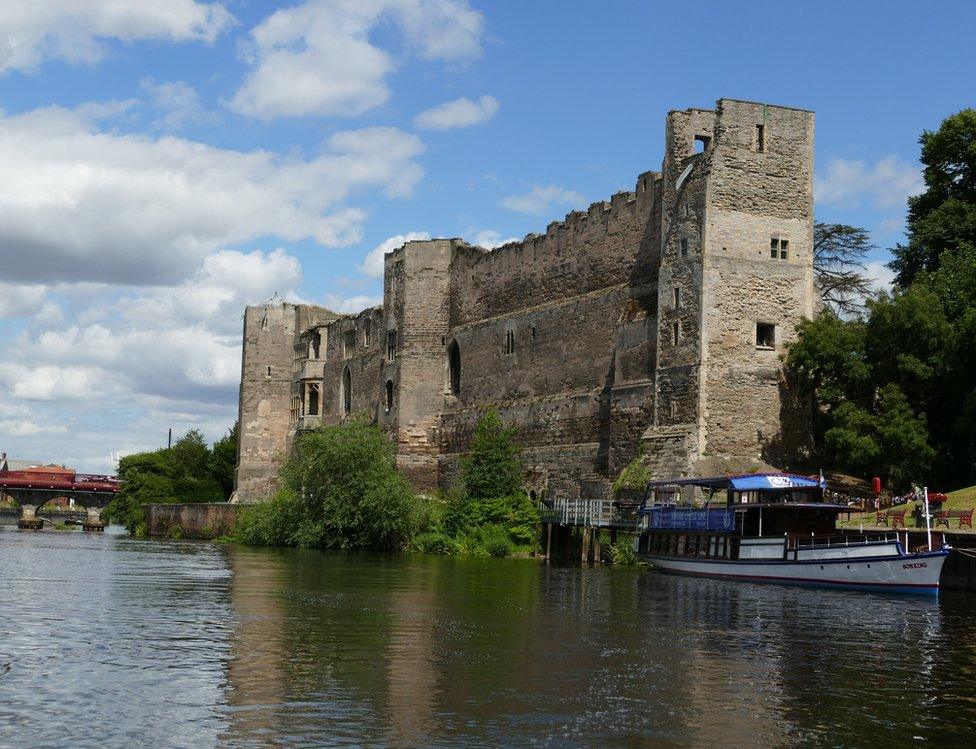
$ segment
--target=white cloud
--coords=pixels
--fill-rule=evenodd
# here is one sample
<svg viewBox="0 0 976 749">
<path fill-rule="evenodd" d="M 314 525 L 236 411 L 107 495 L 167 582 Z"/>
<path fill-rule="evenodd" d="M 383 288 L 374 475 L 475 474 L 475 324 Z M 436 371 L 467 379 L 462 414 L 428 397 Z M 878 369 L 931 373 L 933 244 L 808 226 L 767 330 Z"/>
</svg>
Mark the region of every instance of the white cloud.
<svg viewBox="0 0 976 749">
<path fill-rule="evenodd" d="M 894 155 L 882 158 L 871 167 L 862 160 L 848 160 L 836 157 L 829 161 L 825 170 L 815 178 L 815 197 L 818 203 L 857 205 L 862 198 L 869 200 L 874 208 L 881 210 L 904 206 L 908 197 L 919 193 L 923 188 L 921 169 L 916 165 L 909 164 Z"/>
<path fill-rule="evenodd" d="M 0 319 L 29 317 L 39 313 L 43 309 L 48 289 L 46 285 L 20 285 L 0 282 Z"/>
<path fill-rule="evenodd" d="M 427 240 L 431 238 L 429 232 L 410 232 L 406 234 L 393 236 L 385 240 L 370 251 L 365 257 L 363 262 L 356 267 L 367 276 L 375 279 L 382 278 L 384 274 L 384 256 L 398 248 L 408 241 L 421 240 Z"/>
<path fill-rule="evenodd" d="M 0 5 L 0 74 L 11 70 L 34 71 L 45 59 L 61 59 L 71 63 L 95 64 L 106 55 L 104 40 L 112 38 L 128 42 L 144 39 L 154 39 L 178 42 L 196 41 L 211 42 L 235 21 L 223 4 L 196 0 L 167 0 L 163 2 L 127 2 L 123 0 L 8 0 Z"/>
<path fill-rule="evenodd" d="M 0 345 L 0 434 L 7 452 L 66 462 L 84 470 L 109 470 L 105 462 L 110 451 L 130 452 L 157 447 L 148 435 L 164 435 L 170 425 L 177 434 L 194 427 L 202 427 L 210 438 L 218 437 L 234 422 L 241 361 L 241 311 L 246 304 L 265 301 L 277 291 L 281 297 L 298 301 L 292 290 L 302 281 L 299 260 L 280 249 L 269 252 L 220 250 L 204 258 L 190 278 L 177 285 L 127 289 L 109 285 L 83 284 L 87 301 L 74 285 L 57 285 L 51 290 L 73 306 L 84 305 L 69 317 L 35 315 L 33 328 Z"/>
<path fill-rule="evenodd" d="M 397 65 L 393 56 L 373 43 L 369 37 L 385 20 L 425 59 L 451 61 L 480 55 L 483 17 L 463 0 L 311 0 L 295 7 L 278 10 L 253 29 L 246 57 L 256 65 L 229 103 L 239 113 L 263 119 L 285 116 L 356 116 L 385 102 L 391 95 L 385 81 Z"/>
<path fill-rule="evenodd" d="M 6 280 L 37 282 L 60 280 L 148 284 L 175 283 L 185 278 L 213 251 L 269 235 L 293 242 L 310 237 L 324 246 L 340 246 L 359 241 L 364 211 L 342 204 L 352 192 L 365 188 L 380 189 L 389 197 L 409 195 L 423 172 L 415 160 L 424 147 L 418 138 L 389 127 L 337 133 L 328 139 L 321 152 L 308 160 L 261 150 L 247 152 L 221 149 L 175 137 L 154 138 L 100 131 L 78 112 L 54 107 L 0 119 L 0 253 Z"/>
<path fill-rule="evenodd" d="M 505 238 L 501 233 L 495 230 L 481 230 L 474 234 L 474 235 L 469 241 L 473 244 L 491 250 L 509 243 L 521 241 L 516 237 L 509 237 Z"/>
<path fill-rule="evenodd" d="M 55 435 L 66 434 L 68 431 L 66 427 L 62 425 L 42 425 L 28 419 L 21 420 L 0 420 L 0 433 L 4 433 L 21 437 L 29 437 L 43 435 Z"/>
<path fill-rule="evenodd" d="M 496 114 L 499 108 L 499 101 L 490 95 L 484 95 L 476 102 L 464 97 L 444 103 L 420 113 L 414 119 L 414 125 L 422 129 L 445 130 L 456 128 L 462 128 L 487 122 Z"/>
<path fill-rule="evenodd" d="M 553 184 L 541 186 L 535 186 L 526 194 L 506 197 L 501 202 L 502 206 L 514 211 L 530 214 L 543 214 L 558 206 L 579 206 L 585 203 L 583 196 L 576 192 L 562 188 Z"/>
<path fill-rule="evenodd" d="M 87 400 L 94 398 L 105 384 L 104 372 L 95 367 L 78 365 L 77 361 L 66 367 L 49 365 L 21 364 L 6 363 L 0 364 L 0 380 L 8 389 L 12 397 L 31 401 L 36 400 L 43 401 L 68 400 L 72 401 Z"/>
<path fill-rule="evenodd" d="M 159 114 L 153 122 L 155 128 L 170 131 L 179 130 L 189 125 L 198 124 L 212 124 L 218 122 L 219 118 L 216 113 L 207 111 L 203 106 L 196 90 L 186 82 L 180 81 L 157 83 L 148 77 L 140 81 L 140 87 L 149 97 L 151 108 Z"/>
<path fill-rule="evenodd" d="M 9 345 L 0 373 L 0 379 L 14 397 L 30 400 L 93 399 L 109 392 L 113 395 L 140 394 L 190 401 L 217 391 L 232 393 L 240 374 L 240 315 L 245 305 L 262 302 L 278 292 L 280 297 L 295 299 L 292 290 L 301 281 L 301 269 L 297 259 L 280 249 L 268 253 L 221 250 L 207 257 L 190 279 L 176 286 L 141 289 L 113 301 L 120 289 L 111 286 L 89 300 L 91 305 L 110 311 L 93 322 L 82 322 L 84 315 L 75 316 L 68 327 L 58 327 L 62 322 L 56 318 L 35 334 L 23 334 Z M 9 351 L 18 351 L 17 361 L 30 364 L 13 364 Z"/>
<path fill-rule="evenodd" d="M 864 275 L 867 278 L 875 292 L 885 291 L 886 292 L 891 291 L 894 282 L 895 274 L 891 269 L 887 267 L 886 261 L 878 261 L 865 262 Z"/>
<path fill-rule="evenodd" d="M 325 295 L 325 299 L 324 306 L 332 311 L 343 314 L 355 314 L 367 308 L 382 305 L 383 301 L 382 295 L 358 295 L 349 297 L 345 297 L 331 293 Z"/>
<path fill-rule="evenodd" d="M 205 324 L 212 330 L 234 335 L 240 332 L 240 313 L 246 305 L 263 302 L 276 293 L 284 300 L 299 301 L 295 290 L 301 279 L 301 267 L 297 259 L 281 249 L 268 253 L 257 251 L 249 253 L 227 250 L 217 252 L 206 258 L 194 276 L 178 286 L 147 290 L 133 297 L 123 297 L 115 306 L 122 318 L 141 326 L 153 326 L 163 319 L 170 324 Z"/>
</svg>

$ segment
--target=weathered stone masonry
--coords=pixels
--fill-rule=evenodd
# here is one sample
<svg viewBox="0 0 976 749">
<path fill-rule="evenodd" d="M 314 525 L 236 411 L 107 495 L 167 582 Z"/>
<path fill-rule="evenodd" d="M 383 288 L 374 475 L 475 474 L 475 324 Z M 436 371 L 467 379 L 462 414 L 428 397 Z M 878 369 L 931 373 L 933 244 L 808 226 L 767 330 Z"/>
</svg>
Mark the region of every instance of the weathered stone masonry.
<svg viewBox="0 0 976 749">
<path fill-rule="evenodd" d="M 724 99 L 712 110 L 673 111 L 667 117 L 665 157 L 661 172 L 640 174 L 635 188 L 549 224 L 545 233 L 489 251 L 452 238 L 408 243 L 385 257 L 384 306 L 341 317 L 322 308 L 271 303 L 246 309 L 240 406 L 241 434 L 237 481 L 239 499 L 251 502 L 271 495 L 279 462 L 297 431 L 363 413 L 396 440 L 400 467 L 419 490 L 449 485 L 478 418 L 490 406 L 518 430 L 527 468 L 526 488 L 560 497 L 605 495 L 613 478 L 642 448 L 655 475 L 789 460 L 805 449 L 807 433 L 803 404 L 796 402 L 783 378 L 780 357 L 800 318 L 813 315 L 812 214 L 813 113 L 802 110 Z"/>
</svg>

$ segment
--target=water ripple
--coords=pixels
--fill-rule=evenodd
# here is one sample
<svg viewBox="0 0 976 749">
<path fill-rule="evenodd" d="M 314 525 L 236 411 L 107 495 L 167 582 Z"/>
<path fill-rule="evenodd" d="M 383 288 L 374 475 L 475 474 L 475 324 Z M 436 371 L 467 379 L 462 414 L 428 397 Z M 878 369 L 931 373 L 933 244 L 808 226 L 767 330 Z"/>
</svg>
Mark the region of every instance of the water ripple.
<svg viewBox="0 0 976 749">
<path fill-rule="evenodd" d="M 0 747 L 38 747 L 607 746 L 732 746 L 965 745 L 976 729 L 976 599 L 946 593 L 941 601 L 696 580 L 631 570 L 546 567 L 530 560 L 447 559 L 414 555 L 363 555 L 244 549 L 192 542 L 136 541 L 122 535 L 0 532 Z"/>
</svg>

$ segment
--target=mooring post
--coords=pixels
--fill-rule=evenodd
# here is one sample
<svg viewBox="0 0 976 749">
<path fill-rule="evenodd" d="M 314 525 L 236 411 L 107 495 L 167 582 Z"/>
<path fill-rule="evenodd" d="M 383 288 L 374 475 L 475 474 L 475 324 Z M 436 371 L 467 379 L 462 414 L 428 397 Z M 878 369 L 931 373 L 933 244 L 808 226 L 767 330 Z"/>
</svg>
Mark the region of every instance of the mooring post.
<svg viewBox="0 0 976 749">
<path fill-rule="evenodd" d="M 589 561 L 589 551 L 591 532 L 589 527 L 583 527 L 582 540 L 581 560 L 584 564 Z"/>
<path fill-rule="evenodd" d="M 548 564 L 551 560 L 552 528 L 552 523 L 547 523 L 547 535 L 546 544 L 545 559 Z"/>
<path fill-rule="evenodd" d="M 601 532 L 600 528 L 595 528 L 593 534 L 593 559 L 595 564 L 601 564 Z"/>
</svg>

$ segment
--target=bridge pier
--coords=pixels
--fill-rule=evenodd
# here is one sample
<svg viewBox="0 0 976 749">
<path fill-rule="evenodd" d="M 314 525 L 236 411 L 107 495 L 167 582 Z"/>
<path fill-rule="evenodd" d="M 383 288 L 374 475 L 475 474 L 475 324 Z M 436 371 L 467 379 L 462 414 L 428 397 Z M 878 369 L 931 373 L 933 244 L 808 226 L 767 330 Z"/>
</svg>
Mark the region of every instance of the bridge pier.
<svg viewBox="0 0 976 749">
<path fill-rule="evenodd" d="M 95 507 L 86 507 L 87 518 L 82 527 L 83 531 L 100 532 L 104 530 L 104 523 L 100 520 L 101 508 Z"/>
<path fill-rule="evenodd" d="M 43 526 L 43 520 L 36 516 L 37 505 L 32 505 L 21 502 L 21 513 L 18 522 L 18 529 L 29 530 L 40 530 Z"/>
</svg>

